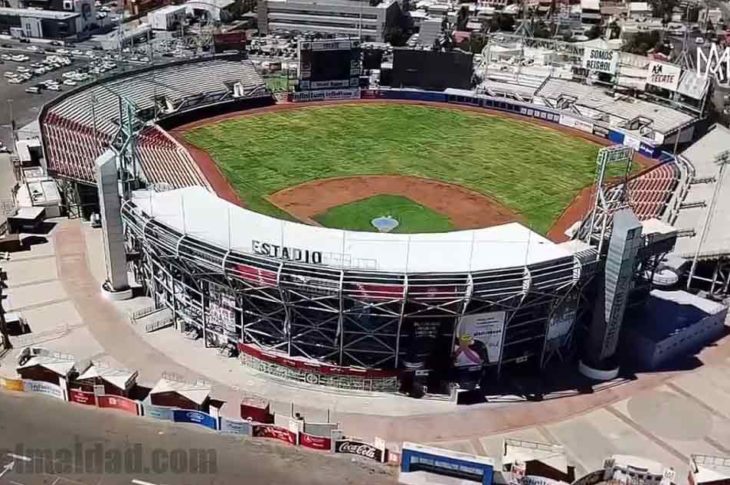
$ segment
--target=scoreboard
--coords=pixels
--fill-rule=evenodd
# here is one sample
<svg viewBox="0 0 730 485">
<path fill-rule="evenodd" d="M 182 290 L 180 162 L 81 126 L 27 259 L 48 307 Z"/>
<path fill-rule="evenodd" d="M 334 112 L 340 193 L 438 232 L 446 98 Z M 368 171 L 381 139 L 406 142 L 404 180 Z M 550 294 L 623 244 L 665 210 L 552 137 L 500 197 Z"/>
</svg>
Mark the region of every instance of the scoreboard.
<svg viewBox="0 0 730 485">
<path fill-rule="evenodd" d="M 300 40 L 298 44 L 299 60 L 299 89 L 303 91 L 326 89 L 358 88 L 361 71 L 361 62 L 360 41 L 356 39 L 328 39 L 324 40 Z"/>
</svg>

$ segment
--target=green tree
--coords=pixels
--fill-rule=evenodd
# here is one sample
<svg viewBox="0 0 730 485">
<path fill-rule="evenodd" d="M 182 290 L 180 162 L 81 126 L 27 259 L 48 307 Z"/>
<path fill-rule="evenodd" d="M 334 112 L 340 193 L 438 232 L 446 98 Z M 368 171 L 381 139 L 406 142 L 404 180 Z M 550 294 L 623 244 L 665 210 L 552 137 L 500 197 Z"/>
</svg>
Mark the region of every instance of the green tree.
<svg viewBox="0 0 730 485">
<path fill-rule="evenodd" d="M 590 40 L 595 39 L 601 36 L 602 30 L 600 26 L 601 25 L 596 24 L 591 27 L 585 34 Z"/>
<path fill-rule="evenodd" d="M 630 36 L 622 46 L 623 51 L 645 56 L 650 49 L 664 50 L 661 37 L 661 31 L 650 31 L 648 32 L 638 32 Z"/>
<path fill-rule="evenodd" d="M 650 4 L 652 8 L 653 15 L 662 19 L 662 22 L 666 24 L 670 21 L 674 8 L 678 6 L 680 0 L 650 0 Z"/>
<path fill-rule="evenodd" d="M 466 5 L 462 5 L 459 10 L 457 14 L 456 25 L 456 31 L 467 31 L 467 25 L 469 18 L 469 7 Z"/>
</svg>

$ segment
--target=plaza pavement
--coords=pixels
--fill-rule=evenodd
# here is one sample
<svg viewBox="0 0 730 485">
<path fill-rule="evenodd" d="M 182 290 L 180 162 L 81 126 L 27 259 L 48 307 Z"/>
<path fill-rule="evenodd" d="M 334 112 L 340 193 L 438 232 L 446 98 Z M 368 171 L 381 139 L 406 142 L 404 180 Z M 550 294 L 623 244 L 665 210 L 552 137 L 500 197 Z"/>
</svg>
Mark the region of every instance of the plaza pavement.
<svg viewBox="0 0 730 485">
<path fill-rule="evenodd" d="M 680 476 L 685 476 L 690 453 L 730 456 L 730 337 L 704 350 L 698 357 L 704 365 L 692 371 L 645 374 L 626 384 L 594 393 L 540 402 L 478 405 L 458 408 L 449 403 L 361 393 L 354 396 L 335 391 L 306 388 L 272 380 L 242 367 L 236 360 L 219 357 L 214 349 L 205 349 L 200 341 L 191 342 L 171 328 L 147 334 L 140 324 L 132 325 L 125 313 L 151 304 L 143 297 L 116 305 L 100 297 L 99 284 L 104 272 L 101 233 L 77 220 L 58 220 L 45 242 L 41 240 L 26 252 L 12 254 L 10 261 L 0 263 L 8 275 L 6 309 L 21 311 L 33 330 L 30 335 L 12 338 L 17 348 L 0 361 L 0 375 L 14 375 L 15 359 L 21 345 L 35 345 L 140 371 L 140 382 L 151 384 L 167 371 L 185 378 L 211 381 L 214 395 L 233 403 L 222 411 L 230 415 L 236 411 L 236 401 L 246 394 L 268 398 L 276 411 L 289 413 L 292 406 L 311 420 L 331 419 L 340 422 L 347 435 L 371 438 L 378 435 L 393 444 L 407 439 L 459 450 L 499 457 L 503 437 L 515 437 L 564 445 L 579 474 L 599 467 L 606 456 L 615 453 L 637 454 L 676 468 Z"/>
</svg>

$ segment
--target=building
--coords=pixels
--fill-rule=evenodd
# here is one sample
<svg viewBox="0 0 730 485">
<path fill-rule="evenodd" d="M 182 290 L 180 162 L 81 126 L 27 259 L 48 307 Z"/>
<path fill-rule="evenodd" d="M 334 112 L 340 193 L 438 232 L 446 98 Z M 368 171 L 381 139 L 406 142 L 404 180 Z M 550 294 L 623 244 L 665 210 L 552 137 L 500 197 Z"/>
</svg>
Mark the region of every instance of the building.
<svg viewBox="0 0 730 485">
<path fill-rule="evenodd" d="M 730 457 L 724 457 L 694 454 L 690 456 L 690 470 L 688 478 L 688 483 L 692 485 L 726 485 L 730 484 Z"/>
<path fill-rule="evenodd" d="M 652 9 L 650 5 L 646 2 L 630 2 L 629 5 L 629 17 L 635 20 L 646 19 L 652 17 Z"/>
<path fill-rule="evenodd" d="M 155 406 L 173 407 L 192 410 L 203 411 L 207 411 L 210 398 L 211 386 L 204 383 L 189 383 L 163 378 L 156 383 L 156 384 L 149 394 L 150 403 Z"/>
<path fill-rule="evenodd" d="M 18 32 L 17 37 L 57 39 L 62 39 L 78 36 L 84 29 L 84 21 L 80 13 L 59 11 L 6 8 L 0 8 L 0 33 L 12 34 Z"/>
<path fill-rule="evenodd" d="M 166 31 L 175 30 L 184 23 L 186 16 L 187 8 L 184 6 L 171 5 L 149 12 L 147 16 L 147 21 L 152 30 Z"/>
<path fill-rule="evenodd" d="M 723 305 L 683 291 L 672 291 L 652 290 L 645 304 L 638 310 L 629 314 L 627 319 L 625 345 L 626 355 L 634 356 L 638 364 L 647 369 L 656 369 L 676 359 L 685 357 L 723 336 L 725 329 L 724 321 L 727 314 L 727 308 Z"/>
<path fill-rule="evenodd" d="M 580 4 L 581 8 L 581 22 L 584 27 L 590 27 L 600 25 L 602 19 L 600 5 L 600 0 L 581 0 Z"/>
<path fill-rule="evenodd" d="M 322 1 L 302 0 L 263 0 L 258 2 L 258 25 L 260 33 L 265 34 L 276 32 L 332 34 L 336 35 L 358 37 L 365 41 L 384 41 L 387 29 L 395 24 L 400 14 L 400 8 L 396 0 L 384 0 L 378 3 L 359 0 L 326 0 Z"/>
<path fill-rule="evenodd" d="M 73 385 L 77 386 L 82 390 L 86 392 L 93 392 L 101 386 L 103 387 L 103 394 L 128 397 L 132 388 L 136 385 L 137 371 L 133 371 L 105 366 L 98 363 L 93 363 L 73 381 Z"/>
</svg>

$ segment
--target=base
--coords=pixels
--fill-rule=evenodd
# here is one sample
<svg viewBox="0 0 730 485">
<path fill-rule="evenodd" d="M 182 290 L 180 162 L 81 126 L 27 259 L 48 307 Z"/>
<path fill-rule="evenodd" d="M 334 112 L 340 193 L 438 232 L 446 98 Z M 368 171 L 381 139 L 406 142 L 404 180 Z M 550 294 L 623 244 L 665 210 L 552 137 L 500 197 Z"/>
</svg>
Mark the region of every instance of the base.
<svg viewBox="0 0 730 485">
<path fill-rule="evenodd" d="M 619 367 L 612 369 L 607 370 L 594 368 L 589 366 L 582 361 L 579 361 L 579 372 L 586 377 L 594 380 L 601 381 L 609 381 L 614 379 L 618 377 L 619 371 Z"/>
<path fill-rule="evenodd" d="M 104 297 L 112 301 L 121 301 L 131 299 L 133 296 L 133 290 L 130 288 L 120 290 L 116 290 L 112 289 L 107 280 L 101 286 L 101 292 Z"/>
</svg>

